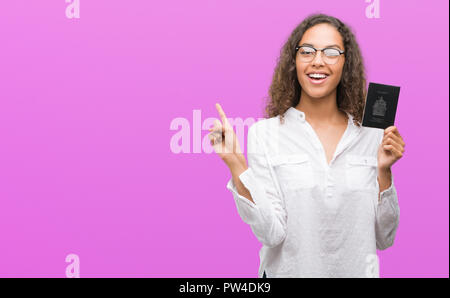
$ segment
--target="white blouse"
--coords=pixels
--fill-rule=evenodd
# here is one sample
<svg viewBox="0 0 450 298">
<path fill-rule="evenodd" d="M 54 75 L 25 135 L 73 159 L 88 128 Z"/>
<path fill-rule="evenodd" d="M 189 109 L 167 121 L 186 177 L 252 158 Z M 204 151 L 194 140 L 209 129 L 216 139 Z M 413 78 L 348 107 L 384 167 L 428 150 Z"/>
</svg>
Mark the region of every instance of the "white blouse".
<svg viewBox="0 0 450 298">
<path fill-rule="evenodd" d="M 239 177 L 252 196 L 254 203 L 239 194 L 231 178 L 226 185 L 232 193 L 241 219 L 250 226 L 255 236 L 263 245 L 259 253 L 260 263 L 258 275 L 262 278 L 264 271 L 268 277 L 380 277 L 376 249 L 386 249 L 393 244 L 399 220 L 399 209 L 397 195 L 392 174 L 391 186 L 380 194 L 382 199 L 378 202 L 379 188 L 377 177 L 377 153 L 384 134 L 383 129 L 354 126 L 352 114 L 346 113 L 349 117 L 347 128 L 338 145 L 330 164 L 327 163 L 325 151 L 316 133 L 306 120 L 303 112 L 291 106 L 285 113 L 285 122 L 280 125 L 279 116 L 261 120 L 252 125 L 248 131 L 247 159 L 249 167 Z"/>
</svg>

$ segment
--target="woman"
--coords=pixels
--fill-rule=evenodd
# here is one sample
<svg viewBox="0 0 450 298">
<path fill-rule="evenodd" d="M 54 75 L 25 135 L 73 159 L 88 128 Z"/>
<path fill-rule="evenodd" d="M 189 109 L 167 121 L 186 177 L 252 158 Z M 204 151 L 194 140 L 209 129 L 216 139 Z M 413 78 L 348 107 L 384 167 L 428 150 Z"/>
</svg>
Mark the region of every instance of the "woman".
<svg viewBox="0 0 450 298">
<path fill-rule="evenodd" d="M 305 19 L 292 33 L 282 50 L 269 92 L 270 100 L 266 108 L 267 117 L 251 126 L 248 131 L 247 164 L 236 137 L 220 105 L 216 104 L 221 119 L 210 130 L 209 138 L 215 150 L 230 169 L 232 177 L 226 186 L 233 194 L 240 216 L 251 228 L 257 238 L 261 243 L 259 277 L 378 277 L 378 263 L 375 249 L 386 249 L 393 244 L 399 219 L 398 199 L 390 167 L 403 156 L 405 144 L 396 127 L 390 126 L 384 130 L 361 126 L 365 97 L 366 84 L 364 66 L 358 45 L 350 29 L 336 18 L 318 13 Z"/>
</svg>

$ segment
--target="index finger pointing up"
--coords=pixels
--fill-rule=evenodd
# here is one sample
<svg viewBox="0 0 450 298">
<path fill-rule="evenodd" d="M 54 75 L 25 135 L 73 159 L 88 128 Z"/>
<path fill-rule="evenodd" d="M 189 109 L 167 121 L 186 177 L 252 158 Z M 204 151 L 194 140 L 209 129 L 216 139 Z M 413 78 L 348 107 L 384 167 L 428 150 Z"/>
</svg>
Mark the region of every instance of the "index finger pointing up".
<svg viewBox="0 0 450 298">
<path fill-rule="evenodd" d="M 225 125 L 228 122 L 225 114 L 220 104 L 218 103 L 216 103 L 216 108 L 219 114 L 223 124 Z"/>
</svg>

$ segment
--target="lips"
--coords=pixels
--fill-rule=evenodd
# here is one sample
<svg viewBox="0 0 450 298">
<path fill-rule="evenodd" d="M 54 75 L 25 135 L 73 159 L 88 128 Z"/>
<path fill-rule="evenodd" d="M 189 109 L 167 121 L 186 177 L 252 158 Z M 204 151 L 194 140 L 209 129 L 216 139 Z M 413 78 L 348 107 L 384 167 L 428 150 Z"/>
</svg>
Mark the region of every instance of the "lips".
<svg viewBox="0 0 450 298">
<path fill-rule="evenodd" d="M 321 84 L 326 81 L 329 75 L 325 73 L 316 72 L 307 74 L 309 81 L 313 84 Z"/>
</svg>

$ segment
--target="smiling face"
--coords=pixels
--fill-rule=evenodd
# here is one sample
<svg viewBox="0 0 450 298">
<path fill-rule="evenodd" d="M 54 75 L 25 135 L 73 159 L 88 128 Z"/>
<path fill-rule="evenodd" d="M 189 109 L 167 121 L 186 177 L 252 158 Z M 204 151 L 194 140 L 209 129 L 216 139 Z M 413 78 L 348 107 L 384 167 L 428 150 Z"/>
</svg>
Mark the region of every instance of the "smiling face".
<svg viewBox="0 0 450 298">
<path fill-rule="evenodd" d="M 306 93 L 310 98 L 322 98 L 334 92 L 339 84 L 342 74 L 345 59 L 344 55 L 341 54 L 336 64 L 326 64 L 323 58 L 324 54 L 322 51 L 318 51 L 312 62 L 302 62 L 300 59 L 300 49 L 297 53 L 296 58 L 297 78 L 302 88 L 302 92 Z M 306 31 L 298 45 L 300 46 L 308 44 L 309 45 L 320 49 L 329 47 L 345 51 L 340 33 L 331 25 L 324 23 L 313 26 Z M 309 75 L 314 74 L 325 74 L 327 78 L 319 80 L 311 79 Z"/>
</svg>

